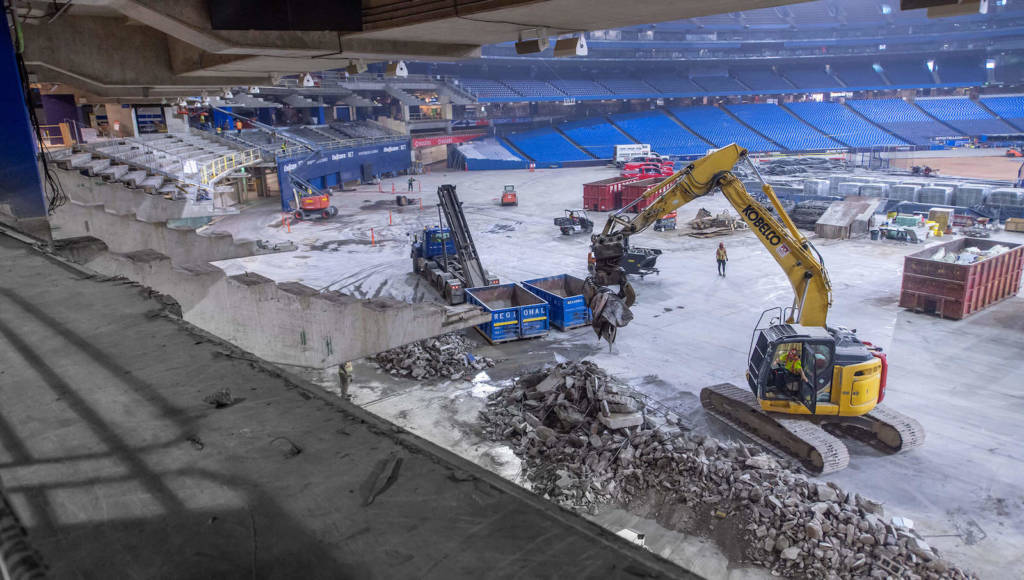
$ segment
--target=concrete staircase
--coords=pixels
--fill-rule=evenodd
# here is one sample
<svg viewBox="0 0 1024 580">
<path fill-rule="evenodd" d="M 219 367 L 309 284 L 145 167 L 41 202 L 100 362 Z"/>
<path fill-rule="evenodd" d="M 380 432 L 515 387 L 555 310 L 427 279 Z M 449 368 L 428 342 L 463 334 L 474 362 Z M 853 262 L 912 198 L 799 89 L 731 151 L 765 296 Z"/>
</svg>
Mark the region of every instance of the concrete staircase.
<svg viewBox="0 0 1024 580">
<path fill-rule="evenodd" d="M 389 84 L 385 84 L 384 91 L 391 96 L 395 97 L 397 99 L 403 104 L 410 106 L 418 106 L 425 105 L 425 102 L 401 89 L 395 87 Z"/>
</svg>

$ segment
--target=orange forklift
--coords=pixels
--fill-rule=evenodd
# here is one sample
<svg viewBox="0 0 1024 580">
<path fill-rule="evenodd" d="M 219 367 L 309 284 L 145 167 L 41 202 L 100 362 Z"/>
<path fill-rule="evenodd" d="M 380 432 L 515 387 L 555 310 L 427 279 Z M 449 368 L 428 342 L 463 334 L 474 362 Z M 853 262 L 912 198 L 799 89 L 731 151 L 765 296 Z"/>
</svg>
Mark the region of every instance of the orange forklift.
<svg viewBox="0 0 1024 580">
<path fill-rule="evenodd" d="M 500 206 L 518 206 L 518 197 L 514 185 L 505 185 L 501 197 Z"/>
<path fill-rule="evenodd" d="M 292 204 L 294 208 L 294 217 L 299 220 L 318 219 L 328 219 L 338 215 L 338 209 L 330 203 L 329 194 L 317 188 L 308 182 L 294 175 L 289 176 L 292 185 L 294 200 Z"/>
</svg>

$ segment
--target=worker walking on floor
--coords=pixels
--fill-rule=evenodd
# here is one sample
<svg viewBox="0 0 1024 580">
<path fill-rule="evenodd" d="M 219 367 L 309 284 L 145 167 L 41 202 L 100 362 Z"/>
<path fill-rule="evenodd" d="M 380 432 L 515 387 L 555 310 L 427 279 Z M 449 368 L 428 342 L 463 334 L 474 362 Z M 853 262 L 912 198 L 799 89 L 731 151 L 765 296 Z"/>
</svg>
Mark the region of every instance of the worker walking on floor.
<svg viewBox="0 0 1024 580">
<path fill-rule="evenodd" d="M 243 122 L 240 120 L 236 119 L 235 124 L 236 131 L 238 135 L 242 135 L 241 134 L 243 127 Z"/>
<path fill-rule="evenodd" d="M 720 276 L 725 276 L 726 263 L 728 260 L 727 253 L 723 243 L 720 242 L 719 246 L 716 251 L 716 257 L 718 268 L 718 272 Z"/>
<path fill-rule="evenodd" d="M 351 398 L 348 392 L 353 376 L 353 367 L 351 362 L 346 362 L 343 364 L 339 365 L 338 371 L 339 375 L 339 384 L 341 392 L 341 397 L 347 400 Z"/>
<path fill-rule="evenodd" d="M 415 180 L 416 179 L 410 176 L 408 180 L 408 191 L 410 192 L 414 191 L 413 185 L 414 185 Z"/>
</svg>

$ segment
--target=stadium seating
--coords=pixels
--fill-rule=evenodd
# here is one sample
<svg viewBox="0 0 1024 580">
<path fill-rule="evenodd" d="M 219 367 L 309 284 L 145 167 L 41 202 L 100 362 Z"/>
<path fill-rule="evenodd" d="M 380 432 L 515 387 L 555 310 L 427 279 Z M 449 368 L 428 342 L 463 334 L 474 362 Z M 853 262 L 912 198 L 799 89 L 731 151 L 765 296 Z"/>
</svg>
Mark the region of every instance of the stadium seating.
<svg viewBox="0 0 1024 580">
<path fill-rule="evenodd" d="M 604 119 L 566 123 L 559 126 L 560 130 L 570 137 L 575 143 L 601 159 L 611 159 L 614 155 L 614 146 L 624 144 L 632 143 L 632 141 Z"/>
<path fill-rule="evenodd" d="M 919 61 L 894 61 L 882 63 L 883 72 L 888 79 L 890 84 L 895 88 L 911 88 L 933 86 L 935 82 L 926 66 L 924 60 Z"/>
<path fill-rule="evenodd" d="M 832 74 L 844 83 L 847 87 L 860 88 L 885 87 L 887 84 L 883 78 L 873 69 L 871 64 L 849 64 L 833 65 L 831 68 Z"/>
<path fill-rule="evenodd" d="M 733 76 L 750 89 L 756 91 L 775 91 L 792 92 L 795 87 L 785 79 L 766 69 L 734 69 L 732 72 Z"/>
<path fill-rule="evenodd" d="M 538 163 L 558 163 L 570 161 L 580 161 L 592 159 L 588 154 L 578 148 L 567 140 L 553 128 L 545 128 L 521 133 L 514 133 L 506 136 L 507 140 L 523 153 Z"/>
<path fill-rule="evenodd" d="M 666 96 L 696 96 L 704 93 L 705 91 L 693 83 L 688 77 L 682 76 L 672 76 L 666 75 L 664 76 L 646 78 L 645 81 Z"/>
<path fill-rule="evenodd" d="M 843 145 L 815 130 L 779 106 L 772 104 L 739 104 L 725 107 L 733 114 L 756 131 L 789 150 L 795 151 L 843 148 Z"/>
<path fill-rule="evenodd" d="M 562 92 L 569 96 L 575 97 L 598 96 L 610 95 L 612 93 L 606 88 L 593 81 L 587 80 L 553 80 L 549 83 Z"/>
<path fill-rule="evenodd" d="M 977 58 L 963 59 L 965 58 L 949 58 L 938 61 L 937 66 L 937 71 L 942 84 L 968 84 L 972 85 L 984 83 L 986 79 L 986 72 L 984 68 L 984 60 Z"/>
<path fill-rule="evenodd" d="M 938 122 L 915 106 L 900 99 L 874 99 L 870 100 L 847 100 L 846 104 L 872 121 L 912 144 L 924 145 L 931 144 L 932 138 L 952 136 L 954 130 Z"/>
<path fill-rule="evenodd" d="M 780 72 L 785 77 L 798 88 L 810 90 L 820 90 L 835 89 L 840 87 L 838 81 L 828 74 L 823 65 L 819 67 L 787 67 Z"/>
<path fill-rule="evenodd" d="M 533 97 L 537 98 L 550 97 L 565 97 L 563 93 L 545 81 L 527 80 L 509 80 L 504 83 L 524 97 Z"/>
<path fill-rule="evenodd" d="M 974 136 L 985 134 L 1001 134 L 1018 132 L 1004 121 L 996 118 L 977 104 L 965 97 L 949 97 L 951 98 L 918 99 L 915 103 L 929 114 L 958 130 L 965 135 Z"/>
<path fill-rule="evenodd" d="M 989 109 L 1009 123 L 1019 129 L 1024 130 L 1024 96 L 1009 96 L 1005 97 L 982 97 L 981 102 Z"/>
<path fill-rule="evenodd" d="M 650 144 L 653 151 L 663 155 L 704 155 L 711 146 L 678 124 L 664 113 L 659 111 L 654 112 L 632 113 L 614 115 L 610 118 L 617 126 L 639 143 Z"/>
<path fill-rule="evenodd" d="M 744 91 L 748 90 L 735 79 L 726 75 L 710 75 L 708 76 L 696 76 L 692 77 L 692 81 L 703 88 L 707 91 L 713 93 L 718 93 L 734 91 Z"/>
<path fill-rule="evenodd" d="M 478 79 L 462 78 L 459 83 L 464 89 L 478 97 L 485 98 L 513 98 L 521 96 L 510 88 L 500 82 L 486 79 Z"/>
<path fill-rule="evenodd" d="M 643 81 L 636 79 L 606 79 L 599 82 L 612 93 L 625 96 L 630 95 L 644 96 L 657 94 L 658 91 Z"/>
<path fill-rule="evenodd" d="M 906 142 L 872 124 L 839 103 L 829 102 L 788 103 L 787 108 L 808 123 L 824 132 L 835 139 L 852 147 L 898 146 L 907 144 Z"/>
<path fill-rule="evenodd" d="M 745 126 L 723 111 L 713 106 L 699 106 L 695 107 L 674 107 L 669 110 L 688 128 L 716 146 L 721 147 L 734 142 L 752 152 L 758 152 L 779 150 L 779 147 L 773 144 Z"/>
</svg>

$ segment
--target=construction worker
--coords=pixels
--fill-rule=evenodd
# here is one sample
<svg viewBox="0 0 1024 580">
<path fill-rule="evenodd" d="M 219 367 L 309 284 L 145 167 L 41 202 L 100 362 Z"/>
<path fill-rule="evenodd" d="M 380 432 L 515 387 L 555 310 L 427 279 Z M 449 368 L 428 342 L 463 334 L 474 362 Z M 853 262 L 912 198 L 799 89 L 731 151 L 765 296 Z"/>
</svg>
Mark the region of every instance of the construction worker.
<svg viewBox="0 0 1024 580">
<path fill-rule="evenodd" d="M 353 367 L 351 362 L 346 362 L 338 367 L 339 377 L 339 384 L 341 392 L 341 397 L 349 401 L 350 397 L 348 392 L 353 376 Z"/>
<path fill-rule="evenodd" d="M 718 267 L 718 271 L 719 275 L 724 277 L 725 275 L 726 262 L 728 261 L 727 253 L 723 243 L 721 241 L 716 251 L 716 259 Z"/>
<path fill-rule="evenodd" d="M 216 132 L 219 136 L 222 132 L 222 130 L 221 126 L 217 126 L 216 128 Z"/>
<path fill-rule="evenodd" d="M 282 154 L 285 153 L 287 149 L 286 144 L 286 143 L 282 141 L 281 146 L 281 150 Z"/>
<path fill-rule="evenodd" d="M 801 356 L 800 344 L 793 344 L 784 354 L 781 362 L 788 374 L 787 386 L 791 392 L 798 392 L 801 379 L 806 381 L 807 378 L 804 372 Z"/>
<path fill-rule="evenodd" d="M 414 191 L 413 185 L 416 179 L 410 176 L 408 180 L 408 191 L 410 192 Z"/>
<path fill-rule="evenodd" d="M 240 119 L 236 119 L 235 121 L 235 125 L 236 131 L 238 135 L 241 135 L 243 124 L 241 120 Z"/>
</svg>

